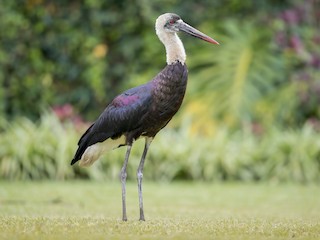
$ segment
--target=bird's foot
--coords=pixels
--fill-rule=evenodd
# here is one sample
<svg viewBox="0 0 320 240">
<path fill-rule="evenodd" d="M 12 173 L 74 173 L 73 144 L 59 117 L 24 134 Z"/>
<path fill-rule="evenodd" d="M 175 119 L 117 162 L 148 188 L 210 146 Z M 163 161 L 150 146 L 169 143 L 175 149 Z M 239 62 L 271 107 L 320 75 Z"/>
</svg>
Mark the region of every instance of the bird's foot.
<svg viewBox="0 0 320 240">
<path fill-rule="evenodd" d="M 141 217 L 140 215 L 139 221 L 145 221 L 145 219 L 143 215 Z"/>
</svg>

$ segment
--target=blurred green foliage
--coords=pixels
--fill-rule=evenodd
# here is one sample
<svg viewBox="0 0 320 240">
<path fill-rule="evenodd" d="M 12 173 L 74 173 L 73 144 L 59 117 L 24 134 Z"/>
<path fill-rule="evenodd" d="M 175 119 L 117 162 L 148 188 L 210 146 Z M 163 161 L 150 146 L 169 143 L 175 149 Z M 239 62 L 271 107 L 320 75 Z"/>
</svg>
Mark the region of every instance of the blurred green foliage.
<svg viewBox="0 0 320 240">
<path fill-rule="evenodd" d="M 98 179 L 105 178 L 116 179 L 121 167 L 125 149 L 114 151 L 89 169 L 71 168 L 69 163 L 75 150 L 78 138 L 84 130 L 82 117 L 87 121 L 93 121 L 115 95 L 126 89 L 148 81 L 165 66 L 164 48 L 153 31 L 155 19 L 164 12 L 176 12 L 187 22 L 220 42 L 220 46 L 212 46 L 181 34 L 188 56 L 189 80 L 186 98 L 181 111 L 169 126 L 177 131 L 165 131 L 157 136 L 150 152 L 146 174 L 149 179 L 164 180 L 185 179 L 210 180 L 239 180 L 250 181 L 263 180 L 309 182 L 319 182 L 320 160 L 319 130 L 320 126 L 320 2 L 312 0 L 300 1 L 296 0 L 244 1 L 236 0 L 218 1 L 202 0 L 194 1 L 98 0 L 70 1 L 32 0 L 1 1 L 0 13 L 0 178 L 13 179 L 68 179 L 76 177 Z M 139 160 L 143 143 L 138 143 L 132 152 L 129 177 L 135 178 L 135 169 Z M 52 108 L 56 115 L 41 114 Z M 173 141 L 176 147 L 171 149 Z"/>
<path fill-rule="evenodd" d="M 210 128 L 218 127 L 222 124 L 235 128 L 250 124 L 256 124 L 267 127 L 275 124 L 281 126 L 300 126 L 310 119 L 314 121 L 319 119 L 320 86 L 319 79 L 320 60 L 319 39 L 319 2 L 310 0 L 303 2 L 293 0 L 251 1 L 216 1 L 200 0 L 195 2 L 175 1 L 147 1 L 143 0 L 127 1 L 100 0 L 72 1 L 27 0 L 23 1 L 3 1 L 0 10 L 0 106 L 0 114 L 7 118 L 26 116 L 32 119 L 38 119 L 43 111 L 51 106 L 62 105 L 66 103 L 72 104 L 81 115 L 92 122 L 114 96 L 125 89 L 150 80 L 164 65 L 165 56 L 163 47 L 154 33 L 154 23 L 157 16 L 164 12 L 177 12 L 187 22 L 214 37 L 222 44 L 217 48 L 183 36 L 189 58 L 190 85 L 183 113 L 197 113 L 203 115 L 202 120 L 195 117 L 193 121 L 196 131 L 210 132 Z M 207 129 L 198 129 L 207 121 Z"/>
<path fill-rule="evenodd" d="M 311 122 L 319 130 L 320 108 L 320 34 L 318 30 L 320 26 L 319 9 L 320 3 L 316 1 L 310 1 L 294 4 L 294 1 L 289 1 L 293 4 L 281 9 L 279 4 L 277 10 L 268 11 L 258 10 L 261 15 L 251 15 L 252 19 L 248 16 L 240 20 L 233 18 L 226 20 L 215 29 L 212 25 L 205 23 L 204 27 L 213 33 L 218 32 L 217 38 L 223 44 L 212 52 L 204 48 L 198 50 L 198 54 L 190 59 L 190 78 L 198 80 L 190 82 L 190 90 L 191 94 L 188 108 L 199 126 L 195 126 L 196 132 L 208 132 L 206 122 L 219 127 L 223 123 L 232 128 L 242 128 L 260 126 L 263 130 L 273 126 L 285 127 L 300 127 L 307 122 Z M 197 120 L 200 116 L 204 117 L 201 122 Z M 194 72 L 192 68 L 199 69 Z"/>
<path fill-rule="evenodd" d="M 274 128 L 267 134 L 259 136 L 249 131 L 238 131 L 231 133 L 225 128 L 220 128 L 214 138 L 205 138 L 201 136 L 194 136 L 190 139 L 190 122 L 186 121 L 175 131 L 168 129 L 161 132 L 154 141 L 148 154 L 148 161 L 146 162 L 144 176 L 148 179 L 159 181 L 186 180 L 219 181 L 245 181 L 249 182 L 258 181 L 311 183 L 320 183 L 320 133 L 315 132 L 310 125 L 305 125 L 302 129 L 282 131 Z M 72 124 L 63 124 L 53 114 L 45 114 L 37 125 L 26 118 L 21 119 L 13 123 L 3 123 L 2 128 L 8 129 L 0 134 L 0 179 L 24 180 L 55 179 L 61 180 L 66 179 L 80 178 L 102 180 L 100 179 L 118 180 L 126 149 L 125 147 L 109 152 L 92 166 L 88 168 L 80 168 L 77 164 L 71 168 L 70 163 L 73 156 L 79 134 Z M 139 140 L 133 146 L 128 167 L 128 179 L 136 179 L 136 169 L 139 163 L 145 141 Z"/>
</svg>

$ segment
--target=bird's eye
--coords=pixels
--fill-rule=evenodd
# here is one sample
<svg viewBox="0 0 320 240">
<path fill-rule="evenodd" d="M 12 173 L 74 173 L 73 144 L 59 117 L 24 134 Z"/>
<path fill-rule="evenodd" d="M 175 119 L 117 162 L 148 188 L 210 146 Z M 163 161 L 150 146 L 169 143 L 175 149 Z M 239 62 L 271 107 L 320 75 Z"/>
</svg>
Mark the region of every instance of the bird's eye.
<svg viewBox="0 0 320 240">
<path fill-rule="evenodd" d="M 169 23 L 172 25 L 176 22 L 174 21 L 176 20 L 172 19 L 168 21 L 170 22 Z"/>
</svg>

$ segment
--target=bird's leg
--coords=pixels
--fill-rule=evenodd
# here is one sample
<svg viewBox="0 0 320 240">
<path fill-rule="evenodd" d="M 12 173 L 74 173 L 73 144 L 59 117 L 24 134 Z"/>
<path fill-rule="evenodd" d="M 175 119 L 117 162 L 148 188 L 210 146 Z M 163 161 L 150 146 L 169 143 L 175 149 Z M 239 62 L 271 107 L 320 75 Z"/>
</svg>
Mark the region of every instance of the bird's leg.
<svg viewBox="0 0 320 240">
<path fill-rule="evenodd" d="M 138 191 L 139 199 L 140 216 L 139 220 L 141 221 L 145 221 L 143 207 L 142 187 L 143 171 L 145 159 L 146 155 L 147 155 L 148 149 L 151 143 L 153 138 L 146 138 L 145 142 L 145 146 L 144 150 L 139 166 L 137 170 Z"/>
<path fill-rule="evenodd" d="M 129 157 L 131 149 L 132 146 L 128 144 L 126 153 L 125 158 L 125 160 L 122 168 L 120 173 L 120 177 L 122 185 L 122 209 L 123 215 L 122 219 L 123 221 L 127 221 L 126 206 L 126 183 L 127 173 L 126 171 Z"/>
</svg>

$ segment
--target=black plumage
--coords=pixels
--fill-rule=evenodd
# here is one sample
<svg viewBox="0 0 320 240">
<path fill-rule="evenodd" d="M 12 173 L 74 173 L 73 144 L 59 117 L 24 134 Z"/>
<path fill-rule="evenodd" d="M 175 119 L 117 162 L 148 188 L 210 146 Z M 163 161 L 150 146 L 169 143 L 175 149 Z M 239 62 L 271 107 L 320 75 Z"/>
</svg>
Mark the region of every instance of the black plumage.
<svg viewBox="0 0 320 240">
<path fill-rule="evenodd" d="M 187 66 L 178 61 L 170 65 L 167 65 L 153 80 L 143 85 L 130 89 L 119 95 L 110 103 L 99 117 L 82 136 L 78 143 L 78 149 L 71 163 L 72 165 L 81 159 L 82 155 L 88 147 L 99 142 L 102 142 L 109 138 L 116 139 L 123 135 L 125 136 L 125 141 L 126 145 L 132 144 L 134 140 L 138 139 L 140 136 L 153 137 L 168 123 L 180 107 L 185 93 L 187 82 Z"/>
</svg>

